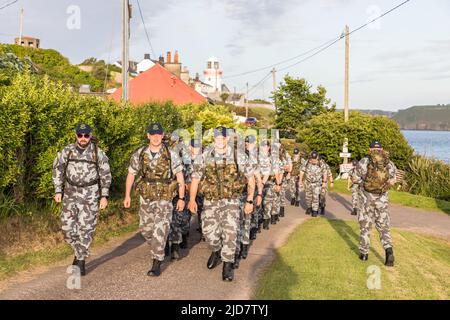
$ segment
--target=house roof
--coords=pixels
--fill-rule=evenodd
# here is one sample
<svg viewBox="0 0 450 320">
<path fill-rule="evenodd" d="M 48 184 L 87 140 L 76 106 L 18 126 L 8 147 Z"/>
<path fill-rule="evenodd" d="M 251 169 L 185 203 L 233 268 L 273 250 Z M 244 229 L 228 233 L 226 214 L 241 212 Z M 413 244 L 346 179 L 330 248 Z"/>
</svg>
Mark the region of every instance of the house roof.
<svg viewBox="0 0 450 320">
<path fill-rule="evenodd" d="M 190 103 L 199 104 L 205 102 L 207 99 L 197 92 L 180 79 L 158 64 L 155 64 L 154 66 L 130 80 L 128 89 L 129 93 L 129 101 L 133 104 L 141 104 L 151 102 L 165 102 L 171 100 L 174 104 L 179 105 Z M 114 100 L 119 101 L 121 100 L 122 92 L 122 88 L 120 88 L 110 95 Z"/>
</svg>

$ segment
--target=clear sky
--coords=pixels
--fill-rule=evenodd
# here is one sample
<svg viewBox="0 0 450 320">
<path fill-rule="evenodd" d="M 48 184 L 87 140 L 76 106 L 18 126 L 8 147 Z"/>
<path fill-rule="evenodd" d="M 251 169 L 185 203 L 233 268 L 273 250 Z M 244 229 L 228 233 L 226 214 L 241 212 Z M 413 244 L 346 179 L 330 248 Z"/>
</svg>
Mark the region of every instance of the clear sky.
<svg viewBox="0 0 450 320">
<path fill-rule="evenodd" d="M 209 56 L 220 58 L 225 77 L 273 64 L 300 54 L 339 36 L 347 23 L 352 30 L 404 1 L 401 0 L 193 0 L 140 0 L 146 24 L 154 51 L 153 58 L 170 51 L 179 50 L 181 63 L 189 68 L 192 77 L 197 71 L 201 75 Z M 350 108 L 394 110 L 403 109 L 413 105 L 450 103 L 450 0 L 412 0 L 374 24 L 351 35 L 350 40 Z M 12 43 L 19 32 L 19 12 L 22 7 L 25 11 L 24 34 L 40 38 L 42 48 L 52 48 L 59 51 L 74 63 L 78 63 L 91 56 L 111 61 L 121 60 L 121 0 L 20 0 L 0 11 L 0 43 Z M 314 86 L 321 84 L 328 90 L 328 96 L 341 108 L 343 104 L 344 80 L 344 41 L 340 41 L 330 48 L 310 59 L 277 74 L 278 83 L 287 72 L 293 77 L 304 77 Z M 140 61 L 146 53 L 151 53 L 139 13 L 136 0 L 129 0 L 133 6 L 130 55 L 133 60 Z M 243 91 L 248 81 L 250 88 L 260 81 L 271 69 L 267 69 L 256 73 L 224 80 L 229 88 Z M 251 91 L 250 98 L 269 98 L 273 80 L 269 77 L 264 83 Z M 304 56 L 276 67 L 281 68 L 300 60 Z M 0 0 L 1 7 L 15 0 Z"/>
</svg>

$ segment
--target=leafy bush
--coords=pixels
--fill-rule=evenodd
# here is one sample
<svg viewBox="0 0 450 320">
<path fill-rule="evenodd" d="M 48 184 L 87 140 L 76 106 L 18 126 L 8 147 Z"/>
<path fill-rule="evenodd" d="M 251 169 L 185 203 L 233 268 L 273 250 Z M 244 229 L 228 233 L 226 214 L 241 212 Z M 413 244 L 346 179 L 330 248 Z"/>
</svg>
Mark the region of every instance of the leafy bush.
<svg viewBox="0 0 450 320">
<path fill-rule="evenodd" d="M 305 142 L 311 149 L 320 153 L 330 165 L 337 167 L 343 160 L 338 156 L 342 149 L 344 138 L 348 138 L 348 147 L 353 159 L 361 158 L 367 155 L 370 142 L 374 139 L 378 139 L 383 145 L 384 149 L 390 152 L 391 158 L 398 168 L 404 169 L 412 155 L 413 151 L 402 134 L 398 125 L 395 121 L 383 116 L 373 116 L 355 111 L 351 111 L 349 117 L 349 121 L 344 123 L 344 112 L 334 112 L 324 113 L 314 117 L 303 125 L 299 125 L 297 135 L 299 140 Z"/>
<path fill-rule="evenodd" d="M 204 130 L 220 125 L 234 126 L 232 116 L 226 107 L 205 105 L 196 106 L 192 105 L 177 107 L 169 102 L 164 104 L 154 103 L 137 106 L 119 104 L 110 99 L 103 99 L 91 96 L 81 96 L 60 82 L 54 82 L 47 77 L 38 77 L 26 72 L 16 76 L 11 83 L 0 91 L 0 125 L 7 134 L 0 142 L 0 193 L 12 194 L 17 203 L 23 203 L 33 199 L 50 199 L 53 194 L 52 175 L 52 164 L 58 151 L 75 139 L 74 129 L 78 123 L 85 122 L 93 127 L 93 133 L 100 141 L 100 146 L 109 157 L 113 176 L 113 190 L 122 190 L 132 152 L 146 142 L 146 128 L 152 122 L 160 122 L 168 134 L 178 128 L 190 128 L 192 133 L 194 121 L 202 121 Z"/>
<path fill-rule="evenodd" d="M 442 161 L 427 158 L 420 156 L 414 156 L 408 164 L 406 168 L 406 173 L 405 177 L 406 181 L 407 191 L 419 195 L 450 201 L 450 166 Z"/>
</svg>

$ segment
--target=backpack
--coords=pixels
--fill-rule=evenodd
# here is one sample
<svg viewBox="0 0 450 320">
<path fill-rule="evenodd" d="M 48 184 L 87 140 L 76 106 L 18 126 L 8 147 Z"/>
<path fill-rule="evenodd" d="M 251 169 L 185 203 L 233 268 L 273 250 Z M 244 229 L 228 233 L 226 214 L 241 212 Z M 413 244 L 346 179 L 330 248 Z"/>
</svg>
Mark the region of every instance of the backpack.
<svg viewBox="0 0 450 320">
<path fill-rule="evenodd" d="M 70 180 L 67 175 L 67 169 L 70 161 L 71 162 L 86 162 L 85 160 L 81 160 L 73 159 L 71 157 L 73 153 L 72 149 L 69 151 L 66 163 L 65 162 L 62 174 L 64 180 L 63 187 L 67 181 L 70 185 L 83 188 L 91 186 L 97 184 L 99 189 L 99 192 L 101 192 L 101 185 L 99 165 L 98 158 L 98 149 L 99 139 L 93 136 L 91 138 L 90 144 L 92 144 L 94 148 L 93 159 L 97 173 L 98 179 L 97 179 L 85 184 L 77 184 Z"/>
<path fill-rule="evenodd" d="M 388 165 L 390 161 L 389 155 L 386 151 L 382 150 L 372 150 L 369 155 L 369 162 L 367 166 L 367 173 L 363 183 L 364 190 L 370 193 L 379 194 L 385 193 L 389 188 L 389 174 Z"/>
</svg>

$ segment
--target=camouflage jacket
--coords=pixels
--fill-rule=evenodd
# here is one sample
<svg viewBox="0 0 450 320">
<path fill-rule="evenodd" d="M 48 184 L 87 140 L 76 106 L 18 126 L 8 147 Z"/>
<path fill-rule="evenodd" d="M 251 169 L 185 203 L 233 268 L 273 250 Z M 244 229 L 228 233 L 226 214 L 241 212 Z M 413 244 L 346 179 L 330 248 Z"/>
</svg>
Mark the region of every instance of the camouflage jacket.
<svg viewBox="0 0 450 320">
<path fill-rule="evenodd" d="M 271 154 L 265 154 L 262 152 L 260 152 L 259 157 L 259 162 L 260 174 L 263 176 L 268 176 L 273 177 L 275 174 L 282 173 L 281 164 L 282 164 L 280 160 L 275 157 L 272 157 Z"/>
<path fill-rule="evenodd" d="M 109 160 L 105 153 L 99 147 L 96 151 L 93 143 L 90 143 L 86 149 L 81 154 L 77 149 L 77 144 L 73 143 L 65 147 L 62 151 L 58 153 L 53 163 L 53 169 L 52 178 L 55 189 L 55 193 L 62 193 L 65 187 L 69 185 L 77 187 L 81 186 L 85 187 L 96 186 L 101 186 L 100 194 L 103 198 L 109 196 L 109 189 L 112 181 L 112 177 L 109 164 Z"/>
<path fill-rule="evenodd" d="M 247 155 L 243 152 L 236 152 L 237 159 L 235 159 L 235 149 L 231 147 L 228 147 L 225 154 L 221 155 L 216 153 L 212 144 L 203 152 L 201 160 L 194 162 L 192 178 L 198 179 L 204 183 L 209 184 L 213 183 L 220 189 L 224 188 L 225 192 L 230 198 L 232 193 L 234 198 L 236 190 L 240 189 L 239 185 L 245 188 L 245 181 L 232 181 L 236 178 L 225 176 L 216 173 L 217 170 L 211 169 L 211 167 L 220 168 L 224 167 L 226 171 L 229 165 L 233 166 L 237 165 L 238 174 L 242 174 L 241 178 L 251 178 L 254 174 L 254 166 L 250 163 Z M 207 190 L 207 187 L 200 189 L 207 199 L 209 198 L 214 199 L 220 195 L 214 190 Z M 224 181 L 217 181 L 217 179 L 224 179 Z M 236 185 L 236 189 L 232 187 Z M 232 190 L 228 190 L 230 186 Z"/>
<path fill-rule="evenodd" d="M 163 151 L 164 146 L 162 146 L 160 150 L 156 153 L 154 157 L 151 153 L 150 148 L 146 146 L 143 146 L 133 153 L 128 170 L 129 173 L 135 176 L 141 171 L 141 167 L 140 156 L 145 148 L 145 152 L 151 161 L 150 162 L 150 169 L 155 168 L 158 160 L 161 156 Z M 171 161 L 171 165 L 172 175 L 175 176 L 179 172 L 183 171 L 183 164 L 181 159 L 176 152 L 170 149 Z"/>
<path fill-rule="evenodd" d="M 309 163 L 309 161 L 305 161 L 305 162 L 300 169 L 301 172 L 304 172 L 304 178 L 307 182 L 312 183 L 322 183 L 323 177 L 323 175 L 327 173 L 325 168 L 320 162 L 316 165 Z"/>
<path fill-rule="evenodd" d="M 365 182 L 367 175 L 369 160 L 370 162 L 369 157 L 363 157 L 365 158 L 361 159 L 357 166 L 354 170 L 354 177 L 357 184 L 362 184 Z M 389 175 L 389 180 L 394 181 L 395 183 L 397 169 L 395 165 L 392 161 L 389 161 L 387 168 Z"/>
</svg>

